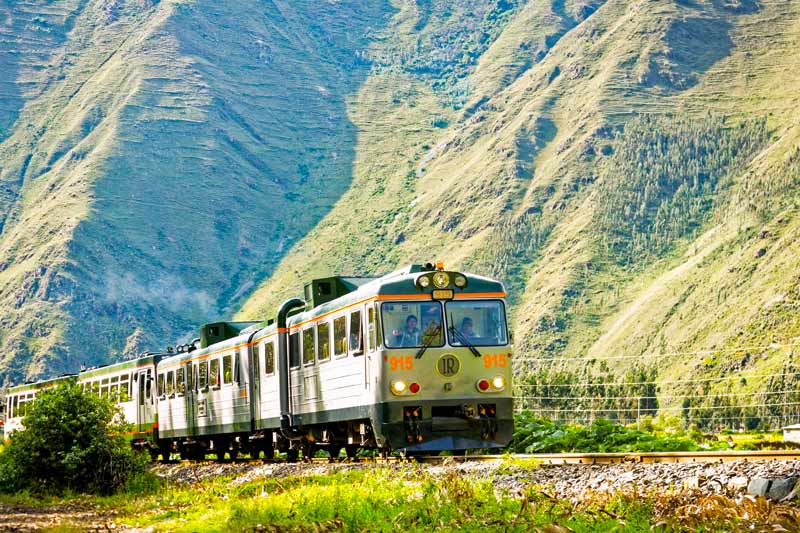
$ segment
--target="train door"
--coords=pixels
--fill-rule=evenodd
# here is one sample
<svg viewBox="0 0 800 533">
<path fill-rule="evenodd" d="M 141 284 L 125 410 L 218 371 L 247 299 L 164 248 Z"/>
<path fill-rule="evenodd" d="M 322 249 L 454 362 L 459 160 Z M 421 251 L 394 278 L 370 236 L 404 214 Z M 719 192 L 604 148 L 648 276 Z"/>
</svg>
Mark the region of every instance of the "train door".
<svg viewBox="0 0 800 533">
<path fill-rule="evenodd" d="M 373 304 L 367 304 L 367 324 L 366 333 L 367 355 L 364 362 L 365 369 L 364 374 L 365 383 L 364 384 L 365 389 L 369 391 L 371 382 L 371 378 L 373 371 L 373 364 L 376 357 L 376 310 Z"/>
<path fill-rule="evenodd" d="M 139 432 L 144 432 L 152 428 L 154 416 L 154 410 L 152 388 L 153 378 L 152 369 L 143 369 L 138 372 L 137 410 L 137 423 Z"/>
<path fill-rule="evenodd" d="M 176 373 L 176 385 L 178 398 L 183 397 L 184 405 L 184 422 L 186 425 L 187 434 L 191 435 L 196 423 L 194 406 L 195 404 L 195 392 L 193 366 L 191 362 L 179 367 Z"/>
<path fill-rule="evenodd" d="M 248 354 L 251 386 L 250 393 L 250 406 L 253 420 L 261 420 L 261 370 L 262 364 L 261 354 L 263 347 L 258 343 L 252 343 L 247 349 L 241 352 Z"/>
</svg>

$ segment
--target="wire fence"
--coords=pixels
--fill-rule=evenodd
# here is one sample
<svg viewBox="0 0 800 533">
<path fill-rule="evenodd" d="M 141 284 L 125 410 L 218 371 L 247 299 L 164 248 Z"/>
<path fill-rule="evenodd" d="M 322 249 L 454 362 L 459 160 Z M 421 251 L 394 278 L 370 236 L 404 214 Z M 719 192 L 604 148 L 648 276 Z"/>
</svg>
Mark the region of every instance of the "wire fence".
<svg viewBox="0 0 800 533">
<path fill-rule="evenodd" d="M 711 430 L 729 429 L 772 430 L 800 422 L 800 357 L 793 363 L 800 341 L 719 349 L 602 356 L 558 357 L 515 357 L 515 409 L 562 422 L 588 423 L 602 417 L 625 424 L 639 422 L 646 417 L 677 419 L 687 426 L 692 425 Z M 785 352 L 786 358 L 780 366 L 762 366 L 759 372 L 754 362 L 759 356 L 776 351 Z M 676 370 L 676 363 L 684 363 L 685 367 Z M 671 369 L 671 374 L 664 373 L 662 369 Z"/>
</svg>

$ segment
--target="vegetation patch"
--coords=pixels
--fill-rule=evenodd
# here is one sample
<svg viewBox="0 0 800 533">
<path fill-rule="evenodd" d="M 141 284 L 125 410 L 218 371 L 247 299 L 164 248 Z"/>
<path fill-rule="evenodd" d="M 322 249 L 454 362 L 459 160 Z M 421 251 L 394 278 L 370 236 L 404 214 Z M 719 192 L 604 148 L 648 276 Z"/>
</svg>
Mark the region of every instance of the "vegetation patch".
<svg viewBox="0 0 800 533">
<path fill-rule="evenodd" d="M 699 445 L 689 437 L 682 435 L 658 435 L 654 433 L 629 428 L 605 419 L 599 419 L 587 425 L 566 424 L 535 416 L 527 411 L 515 415 L 515 433 L 510 448 L 513 452 L 524 453 L 598 452 L 644 452 L 667 451 L 692 451 L 701 449 Z"/>
<path fill-rule="evenodd" d="M 134 482 L 140 484 L 146 465 L 146 458 L 134 452 L 123 436 L 127 427 L 119 422 L 119 411 L 109 400 L 85 393 L 81 387 L 62 383 L 57 388 L 40 392 L 23 420 L 25 429 L 12 433 L 10 442 L 0 454 L 0 492 L 10 494 L 26 491 L 37 494 L 61 494 L 67 492 L 81 492 L 109 494 Z"/>
<path fill-rule="evenodd" d="M 711 116 L 698 120 L 682 117 L 658 117 L 640 116 L 628 122 L 620 136 L 599 190 L 595 217 L 600 245 L 605 254 L 621 264 L 643 266 L 643 259 L 662 256 L 671 249 L 677 239 L 692 237 L 702 225 L 711 211 L 718 186 L 728 177 L 729 172 L 738 172 L 769 140 L 765 121 L 756 119 L 745 121 L 734 127 L 728 127 L 722 118 Z"/>
</svg>

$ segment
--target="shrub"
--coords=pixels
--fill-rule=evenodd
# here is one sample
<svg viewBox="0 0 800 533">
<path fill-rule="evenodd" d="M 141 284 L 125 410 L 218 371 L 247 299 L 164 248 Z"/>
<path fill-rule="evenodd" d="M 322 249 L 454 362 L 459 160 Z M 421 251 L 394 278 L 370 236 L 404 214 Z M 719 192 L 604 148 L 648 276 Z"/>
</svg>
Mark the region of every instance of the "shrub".
<svg viewBox="0 0 800 533">
<path fill-rule="evenodd" d="M 698 446 L 689 439 L 673 437 L 658 437 L 654 434 L 628 428 L 605 419 L 598 419 L 586 426 L 567 424 L 535 416 L 529 412 L 515 414 L 515 430 L 513 439 L 509 446 L 510 450 L 517 453 L 603 452 L 642 452 L 665 451 L 688 451 L 697 450 Z"/>
<path fill-rule="evenodd" d="M 72 384 L 62 384 L 56 388 L 39 393 L 31 409 L 23 419 L 24 430 L 13 433 L 10 442 L 0 456 L 0 492 L 15 492 L 26 490 L 36 493 L 61 493 L 68 491 L 109 494 L 125 486 L 128 480 L 144 471 L 147 459 L 133 451 L 123 435 L 125 431 L 118 408 L 109 401 L 83 392 L 82 388 Z"/>
</svg>

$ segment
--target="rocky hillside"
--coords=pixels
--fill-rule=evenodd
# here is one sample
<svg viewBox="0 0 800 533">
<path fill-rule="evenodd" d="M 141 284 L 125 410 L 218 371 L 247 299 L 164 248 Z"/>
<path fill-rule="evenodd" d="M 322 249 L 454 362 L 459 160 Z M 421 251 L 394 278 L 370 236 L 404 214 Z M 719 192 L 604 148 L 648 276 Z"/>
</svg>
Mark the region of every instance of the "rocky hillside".
<svg viewBox="0 0 800 533">
<path fill-rule="evenodd" d="M 785 363 L 800 334 L 795 308 L 800 297 L 800 224 L 797 187 L 800 176 L 800 130 L 798 116 L 800 2 L 779 0 L 624 1 L 620 0 L 524 0 L 256 1 L 225 3 L 196 0 L 31 0 L 0 5 L 0 370 L 6 379 L 62 372 L 190 337 L 196 324 L 219 317 L 262 318 L 272 315 L 277 301 L 300 292 L 303 280 L 331 273 L 377 273 L 410 262 L 441 259 L 450 267 L 491 273 L 505 280 L 512 294 L 516 349 L 521 371 L 538 366 L 542 358 L 640 356 L 658 363 L 660 380 L 695 366 L 701 373 L 770 372 Z M 710 349 L 723 354 L 710 365 L 707 356 L 651 357 Z"/>
</svg>

